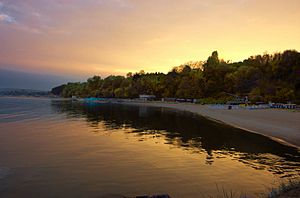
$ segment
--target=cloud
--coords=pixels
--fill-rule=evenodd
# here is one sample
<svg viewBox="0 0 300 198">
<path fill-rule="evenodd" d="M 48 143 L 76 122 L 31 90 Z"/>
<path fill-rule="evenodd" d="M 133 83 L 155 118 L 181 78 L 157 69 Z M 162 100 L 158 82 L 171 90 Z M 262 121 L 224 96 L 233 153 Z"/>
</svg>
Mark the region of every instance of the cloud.
<svg viewBox="0 0 300 198">
<path fill-rule="evenodd" d="M 0 22 L 11 23 L 15 23 L 16 21 L 14 18 L 6 14 L 2 13 L 0 13 Z"/>
</svg>

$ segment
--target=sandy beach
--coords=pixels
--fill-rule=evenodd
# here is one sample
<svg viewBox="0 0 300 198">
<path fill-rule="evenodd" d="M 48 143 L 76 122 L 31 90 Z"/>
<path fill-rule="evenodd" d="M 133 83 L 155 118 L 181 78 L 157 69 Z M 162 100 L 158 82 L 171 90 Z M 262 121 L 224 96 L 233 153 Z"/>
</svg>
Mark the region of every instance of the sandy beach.
<svg viewBox="0 0 300 198">
<path fill-rule="evenodd" d="M 277 141 L 287 144 L 295 146 L 300 148 L 300 111 L 295 111 L 279 109 L 257 109 L 253 110 L 245 109 L 231 109 L 233 110 L 224 109 L 212 108 L 208 105 L 203 105 L 183 103 L 150 102 L 134 102 L 127 102 L 124 104 L 133 105 L 144 105 L 149 106 L 171 108 L 179 110 L 187 111 L 198 114 L 205 117 L 239 128 L 252 132 L 261 134 L 269 137 Z"/>
</svg>

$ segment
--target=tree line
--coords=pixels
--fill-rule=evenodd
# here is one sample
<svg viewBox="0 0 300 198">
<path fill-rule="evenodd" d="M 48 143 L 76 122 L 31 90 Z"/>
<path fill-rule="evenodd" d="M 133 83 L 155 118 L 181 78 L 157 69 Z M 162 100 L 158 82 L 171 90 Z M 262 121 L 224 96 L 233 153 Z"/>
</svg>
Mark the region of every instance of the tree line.
<svg viewBox="0 0 300 198">
<path fill-rule="evenodd" d="M 230 62 L 219 59 L 217 50 L 205 61 L 190 62 L 174 68 L 166 74 L 162 73 L 145 73 L 143 70 L 137 73 L 129 73 L 125 76 L 116 76 L 112 75 L 105 78 L 99 76 L 95 76 L 82 83 L 78 82 L 61 85 L 52 89 L 51 93 L 64 97 L 70 97 L 74 96 L 81 97 L 125 98 L 136 98 L 141 94 L 154 95 L 158 98 L 172 98 L 195 99 L 200 99 L 211 102 L 220 102 L 228 100 L 234 95 L 241 96 L 247 96 L 252 101 L 259 101 L 266 102 L 270 101 L 277 102 L 284 102 L 291 101 L 296 103 L 300 103 L 300 53 L 295 50 L 287 50 L 282 53 L 268 54 L 252 56 L 240 62 Z"/>
</svg>

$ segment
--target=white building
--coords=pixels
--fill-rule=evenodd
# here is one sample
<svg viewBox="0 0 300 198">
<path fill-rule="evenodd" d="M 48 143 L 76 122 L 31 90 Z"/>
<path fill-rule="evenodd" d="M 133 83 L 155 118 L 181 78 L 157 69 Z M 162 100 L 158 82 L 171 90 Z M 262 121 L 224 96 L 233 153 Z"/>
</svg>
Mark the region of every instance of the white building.
<svg viewBox="0 0 300 198">
<path fill-rule="evenodd" d="M 147 101 L 149 100 L 153 100 L 157 97 L 154 95 L 139 95 L 139 99 Z"/>
</svg>

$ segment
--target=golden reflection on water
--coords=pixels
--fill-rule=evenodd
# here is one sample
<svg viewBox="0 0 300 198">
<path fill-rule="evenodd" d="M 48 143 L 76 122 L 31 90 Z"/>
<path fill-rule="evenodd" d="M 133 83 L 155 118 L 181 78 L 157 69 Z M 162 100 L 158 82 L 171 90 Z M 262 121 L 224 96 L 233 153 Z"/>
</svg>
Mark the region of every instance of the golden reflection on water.
<svg viewBox="0 0 300 198">
<path fill-rule="evenodd" d="M 169 193 L 175 197 L 190 196 L 194 197 L 200 193 L 212 195 L 216 193 L 216 185 L 235 192 L 245 192 L 250 193 L 263 192 L 277 182 L 278 178 L 266 170 L 257 170 L 236 160 L 231 156 L 221 154 L 215 158 L 213 163 L 208 163 L 207 154 L 191 149 L 184 149 L 172 144 L 168 144 L 163 135 L 152 137 L 145 136 L 141 137 L 133 133 L 131 129 L 118 130 L 109 132 L 101 129 L 98 125 L 97 133 L 84 122 L 66 120 L 51 126 L 45 121 L 41 121 L 40 125 L 35 127 L 34 123 L 20 124 L 1 124 L 1 131 L 13 131 L 1 137 L 2 143 L 1 156 L 6 155 L 6 160 L 0 164 L 13 170 L 23 169 L 27 167 L 32 167 L 32 173 L 28 173 L 32 178 L 19 178 L 15 180 L 13 188 L 19 189 L 17 194 L 37 193 L 22 185 L 22 182 L 32 182 L 32 187 L 38 191 L 46 190 L 46 186 L 57 185 L 57 182 L 67 189 L 82 185 L 95 192 L 110 193 L 116 192 L 128 195 L 155 193 Z M 66 195 L 73 194 L 67 191 Z"/>
<path fill-rule="evenodd" d="M 56 115 L 46 119 L 39 117 L 23 121 L 0 123 L 0 169 L 5 168 L 9 170 L 9 174 L 5 176 L 4 197 L 19 197 L 23 195 L 38 196 L 42 197 L 46 194 L 55 197 L 59 195 L 66 197 L 98 197 L 102 195 L 115 193 L 130 196 L 149 194 L 169 193 L 172 197 L 199 197 L 199 195 L 217 195 L 217 188 L 238 193 L 245 193 L 252 195 L 262 192 L 266 192 L 283 180 L 280 174 L 274 174 L 274 169 L 281 171 L 290 171 L 284 167 L 280 170 L 281 157 L 270 153 L 262 153 L 258 154 L 236 151 L 234 147 L 232 150 L 216 149 L 208 150 L 203 148 L 201 141 L 192 138 L 185 142 L 178 136 L 170 138 L 168 131 L 142 130 L 135 128 L 125 123 L 119 127 L 110 127 L 106 121 L 90 122 L 84 117 L 60 116 Z M 295 168 L 290 172 L 297 173 Z"/>
</svg>

